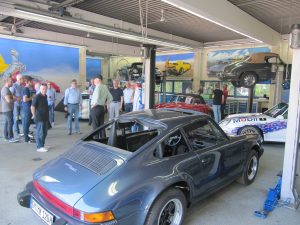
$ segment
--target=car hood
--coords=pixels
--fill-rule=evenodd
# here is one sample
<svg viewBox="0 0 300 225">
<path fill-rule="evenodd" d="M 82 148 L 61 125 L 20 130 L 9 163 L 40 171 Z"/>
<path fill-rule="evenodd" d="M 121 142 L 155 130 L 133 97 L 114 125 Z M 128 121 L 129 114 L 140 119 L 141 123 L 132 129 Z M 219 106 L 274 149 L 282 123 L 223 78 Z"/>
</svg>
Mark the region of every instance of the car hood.
<svg viewBox="0 0 300 225">
<path fill-rule="evenodd" d="M 238 118 L 253 117 L 261 116 L 263 114 L 261 113 L 243 113 L 239 114 L 235 114 L 229 115 L 225 118 L 227 119 Z"/>
<path fill-rule="evenodd" d="M 34 179 L 46 190 L 59 199 L 71 206 L 74 206 L 78 200 L 104 179 L 124 164 L 128 156 L 127 155 L 111 149 L 112 147 L 97 143 L 96 142 L 90 143 L 78 142 L 80 143 L 76 145 L 68 151 L 54 160 L 49 162 L 37 170 L 34 174 Z"/>
<path fill-rule="evenodd" d="M 224 67 L 224 72 L 226 73 L 230 72 L 235 68 L 239 67 L 245 64 L 243 61 L 238 61 L 240 62 L 235 62 L 228 65 Z"/>
</svg>

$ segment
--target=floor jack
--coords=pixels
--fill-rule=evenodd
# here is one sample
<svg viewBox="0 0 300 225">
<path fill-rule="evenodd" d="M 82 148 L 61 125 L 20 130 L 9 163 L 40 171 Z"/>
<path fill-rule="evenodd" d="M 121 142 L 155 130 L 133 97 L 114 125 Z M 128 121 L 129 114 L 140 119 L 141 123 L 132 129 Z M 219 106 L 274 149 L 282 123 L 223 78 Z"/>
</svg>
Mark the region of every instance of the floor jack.
<svg viewBox="0 0 300 225">
<path fill-rule="evenodd" d="M 280 173 L 276 176 L 279 176 L 279 178 L 275 188 L 270 188 L 268 194 L 266 201 L 265 199 L 263 210 L 254 212 L 254 215 L 261 218 L 266 218 L 271 211 L 276 207 L 280 198 L 281 189 L 282 177 L 282 173 Z"/>
</svg>

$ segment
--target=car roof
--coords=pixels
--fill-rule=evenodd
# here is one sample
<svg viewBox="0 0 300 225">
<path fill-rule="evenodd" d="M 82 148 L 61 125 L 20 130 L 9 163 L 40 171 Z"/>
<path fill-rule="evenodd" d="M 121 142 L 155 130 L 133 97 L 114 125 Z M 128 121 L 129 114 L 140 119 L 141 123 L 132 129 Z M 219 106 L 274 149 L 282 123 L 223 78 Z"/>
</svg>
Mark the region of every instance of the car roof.
<svg viewBox="0 0 300 225">
<path fill-rule="evenodd" d="M 265 62 L 265 58 L 266 56 L 273 57 L 277 57 L 278 55 L 279 54 L 268 52 L 261 52 L 259 53 L 254 53 L 250 54 L 251 58 L 252 58 L 251 63 L 263 63 Z"/>
<path fill-rule="evenodd" d="M 205 116 L 206 114 L 199 112 L 177 108 L 167 109 L 169 108 L 162 108 L 158 109 L 147 109 L 149 110 L 131 112 L 120 116 L 116 119 L 120 122 L 124 122 L 137 121 L 145 126 L 149 127 L 153 129 L 170 129 L 179 125 L 198 118 L 202 116 Z"/>
</svg>

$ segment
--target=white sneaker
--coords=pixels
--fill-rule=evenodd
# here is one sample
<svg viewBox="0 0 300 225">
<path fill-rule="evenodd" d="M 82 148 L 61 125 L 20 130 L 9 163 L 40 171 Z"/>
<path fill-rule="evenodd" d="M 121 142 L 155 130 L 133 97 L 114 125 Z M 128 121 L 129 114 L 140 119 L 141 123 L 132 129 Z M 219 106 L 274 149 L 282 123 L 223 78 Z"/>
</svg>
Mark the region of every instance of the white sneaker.
<svg viewBox="0 0 300 225">
<path fill-rule="evenodd" d="M 54 122 L 51 123 L 52 128 L 54 128 Z"/>
<path fill-rule="evenodd" d="M 47 149 L 43 147 L 36 150 L 38 152 L 48 152 L 48 149 Z"/>
<path fill-rule="evenodd" d="M 19 140 L 14 138 L 12 138 L 8 140 L 10 144 L 11 143 L 15 143 L 20 141 Z"/>
</svg>

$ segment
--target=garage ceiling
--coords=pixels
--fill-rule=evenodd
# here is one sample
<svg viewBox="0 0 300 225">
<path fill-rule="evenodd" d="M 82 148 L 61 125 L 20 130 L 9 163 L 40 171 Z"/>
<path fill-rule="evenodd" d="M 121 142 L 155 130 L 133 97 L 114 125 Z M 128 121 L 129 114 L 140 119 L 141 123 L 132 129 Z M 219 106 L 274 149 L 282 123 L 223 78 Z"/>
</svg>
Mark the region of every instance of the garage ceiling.
<svg viewBox="0 0 300 225">
<path fill-rule="evenodd" d="M 238 7 L 242 10 L 254 17 L 275 30 L 281 34 L 286 34 L 290 33 L 291 24 L 300 23 L 300 0 L 227 0 Z"/>
<path fill-rule="evenodd" d="M 140 0 L 144 15 L 148 12 L 148 28 L 182 37 L 200 42 L 214 42 L 241 39 L 246 38 L 241 35 L 200 18 L 175 7 L 165 3 L 160 0 L 148 0 L 148 7 L 145 0 Z M 272 28 L 282 34 L 289 33 L 290 26 L 294 23 L 300 23 L 300 0 L 228 0 L 233 4 L 254 17 Z M 138 25 L 140 24 L 140 18 L 139 14 L 140 10 L 139 4 L 139 0 L 57 0 L 53 1 L 39 0 L 38 2 L 43 2 L 53 5 L 61 3 L 67 3 L 73 7 L 109 17 Z M 74 35 L 82 37 L 86 37 L 87 33 L 80 31 L 42 23 L 28 21 L 23 26 L 45 30 Z M 118 39 L 92 33 L 90 38 L 117 43 L 135 46 L 139 46 L 141 43 Z M 3 18 L 2 22 L 10 24 L 14 21 L 12 17 Z M 160 21 L 163 16 L 164 21 Z"/>
</svg>

